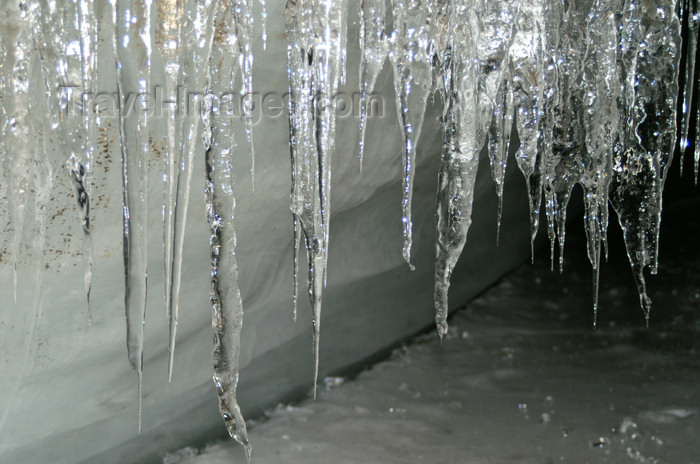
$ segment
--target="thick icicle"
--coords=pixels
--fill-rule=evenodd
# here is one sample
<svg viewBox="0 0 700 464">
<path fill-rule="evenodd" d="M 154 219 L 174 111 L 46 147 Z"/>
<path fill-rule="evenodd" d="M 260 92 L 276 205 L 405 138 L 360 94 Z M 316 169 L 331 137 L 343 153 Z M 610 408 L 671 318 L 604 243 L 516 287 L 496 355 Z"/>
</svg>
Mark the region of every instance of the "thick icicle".
<svg viewBox="0 0 700 464">
<path fill-rule="evenodd" d="M 646 293 L 644 267 L 649 266 L 653 274 L 657 271 L 658 239 L 661 211 L 661 196 L 666 173 L 672 157 L 676 139 L 676 111 L 680 49 L 680 22 L 675 13 L 675 0 L 666 0 L 661 2 L 626 0 L 622 9 L 620 33 L 621 66 L 624 90 L 620 113 L 624 129 L 624 146 L 614 153 L 611 187 L 611 203 L 616 210 L 639 293 L 641 305 L 648 323 L 651 303 Z"/>
<path fill-rule="evenodd" d="M 113 14 L 115 25 L 115 43 L 117 74 L 117 87 L 120 106 L 119 120 L 122 160 L 123 198 L 123 237 L 125 281 L 125 303 L 127 327 L 127 347 L 130 364 L 137 373 L 139 386 L 138 425 L 140 434 L 141 424 L 141 410 L 143 358 L 143 341 L 147 294 L 147 194 L 148 158 L 150 151 L 150 140 L 148 110 L 138 105 L 134 105 L 135 114 L 129 115 L 126 106 L 127 96 L 134 92 L 147 94 L 150 90 L 151 44 L 151 2 L 147 0 L 115 0 Z"/>
<path fill-rule="evenodd" d="M 194 117 L 181 118 L 182 122 L 179 152 L 180 162 L 175 177 L 170 181 L 175 183 L 174 197 L 172 263 L 170 276 L 172 280 L 170 289 L 169 332 L 169 378 L 172 373 L 178 320 L 180 291 L 181 287 L 184 243 L 194 161 L 194 157 L 198 140 L 197 136 L 201 119 L 198 115 L 189 115 Z M 183 43 L 182 60 L 180 64 L 180 81 L 187 83 L 188 87 L 197 89 L 204 87 L 207 67 L 211 51 L 214 27 L 213 26 L 214 17 L 218 0 L 204 0 L 195 2 L 186 2 L 184 6 L 186 21 L 182 24 Z"/>
<path fill-rule="evenodd" d="M 388 38 L 385 30 L 386 20 L 386 2 L 382 0 L 359 0 L 358 7 L 360 22 L 359 42 L 360 48 L 360 89 L 359 130 L 360 134 L 359 145 L 359 157 L 360 169 L 362 169 L 365 146 L 365 136 L 367 127 L 368 107 L 371 94 L 388 55 Z"/>
<path fill-rule="evenodd" d="M 326 275 L 330 210 L 330 165 L 335 135 L 335 114 L 332 107 L 331 100 L 337 91 L 342 75 L 342 55 L 340 51 L 345 33 L 345 0 L 288 0 L 286 7 L 286 22 L 288 42 L 288 72 L 290 87 L 289 109 L 290 127 L 290 150 L 292 162 L 292 185 L 291 206 L 294 222 L 299 224 L 304 235 L 308 261 L 308 291 L 313 312 L 314 377 L 314 397 L 318 376 L 321 304 Z"/>
<path fill-rule="evenodd" d="M 236 236 L 234 225 L 235 204 L 232 161 L 235 145 L 234 137 L 233 116 L 224 110 L 231 104 L 209 96 L 217 96 L 230 90 L 239 62 L 238 36 L 236 32 L 235 12 L 224 2 L 220 2 L 215 19 L 215 41 L 208 66 L 207 93 L 203 115 L 203 132 L 206 163 L 207 181 L 205 193 L 208 218 L 211 230 L 210 242 L 212 267 L 210 296 L 212 307 L 212 326 L 214 334 L 213 366 L 215 382 L 219 399 L 219 407 L 230 435 L 244 446 L 249 462 L 251 451 L 251 446 L 247 435 L 246 426 L 236 398 L 236 391 L 239 375 L 240 336 L 243 319 L 243 304 L 238 285 L 238 271 L 235 254 Z"/>
<path fill-rule="evenodd" d="M 452 3 L 450 19 L 450 47 L 451 51 L 450 78 L 445 124 L 445 136 L 438 184 L 437 205 L 437 228 L 434 300 L 438 332 L 441 337 L 447 333 L 448 295 L 451 274 L 465 244 L 471 221 L 472 202 L 480 152 L 485 140 L 483 136 L 479 137 L 479 123 L 476 109 L 478 101 L 477 82 L 478 65 L 477 56 L 477 46 L 480 28 L 478 13 L 482 4 L 481 0 L 474 3 L 460 0 Z"/>
<path fill-rule="evenodd" d="M 430 13 L 427 0 L 392 0 L 394 31 L 391 38 L 392 46 L 389 56 L 393 65 L 397 112 L 401 129 L 403 145 L 402 196 L 403 248 L 403 257 L 413 270 L 410 260 L 412 242 L 412 230 L 411 207 L 417 147 L 428 97 L 432 87 L 432 76 L 430 48 Z"/>
</svg>

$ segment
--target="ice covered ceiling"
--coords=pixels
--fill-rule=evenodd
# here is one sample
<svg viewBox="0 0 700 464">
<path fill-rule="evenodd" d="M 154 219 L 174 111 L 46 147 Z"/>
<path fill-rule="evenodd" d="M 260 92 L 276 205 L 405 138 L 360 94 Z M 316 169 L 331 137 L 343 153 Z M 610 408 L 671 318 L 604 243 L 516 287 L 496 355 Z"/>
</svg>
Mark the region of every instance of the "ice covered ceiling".
<svg viewBox="0 0 700 464">
<path fill-rule="evenodd" d="M 437 228 L 434 301 L 439 335 L 446 334 L 449 279 L 465 243 L 470 225 L 474 187 L 480 154 L 486 149 L 501 205 L 507 157 L 512 151 L 528 186 L 532 239 L 537 234 L 541 207 L 545 210 L 553 265 L 563 266 L 567 206 L 574 184 L 583 187 L 588 253 L 593 269 L 594 312 L 601 257 L 605 253 L 610 204 L 619 220 L 646 319 L 652 305 L 645 292 L 644 269 L 656 273 L 663 186 L 679 136 L 681 157 L 693 149 L 696 177 L 700 160 L 699 139 L 689 140 L 697 73 L 694 67 L 700 15 L 697 0 L 501 0 L 359 0 L 360 89 L 360 139 L 356 149 L 361 160 L 375 83 L 387 60 L 393 70 L 396 106 L 403 144 L 402 187 L 403 257 L 411 267 L 412 228 L 411 205 L 418 141 L 428 98 L 442 101 L 443 146 L 436 205 Z M 97 70 L 114 66 L 117 76 L 123 196 L 123 249 L 128 358 L 141 383 L 147 286 L 147 247 L 163 247 L 166 307 L 170 318 L 170 370 L 175 347 L 183 263 L 183 247 L 196 147 L 203 143 L 206 156 L 206 211 L 211 233 L 211 300 L 214 335 L 213 371 L 222 414 L 230 434 L 250 450 L 245 425 L 236 398 L 240 336 L 244 310 L 238 284 L 232 164 L 235 125 L 244 124 L 250 153 L 254 157 L 252 117 L 231 118 L 221 94 L 234 87 L 243 96 L 255 94 L 253 43 L 267 40 L 265 0 L 260 15 L 253 15 L 252 0 L 114 0 L 108 4 L 91 0 L 3 0 L 0 21 L 0 115 L 3 185 L 13 240 L 6 252 L 16 264 L 24 240 L 42 251 L 51 178 L 46 156 L 62 156 L 77 199 L 76 221 L 81 221 L 85 295 L 89 305 L 93 256 L 91 206 L 101 115 L 95 99 Z M 331 210 L 331 158 L 335 149 L 336 97 L 347 76 L 348 10 L 349 0 L 287 0 L 286 19 L 291 207 L 293 221 L 295 289 L 301 248 L 308 261 L 307 289 L 313 311 L 315 365 L 318 371 L 322 297 L 326 276 Z M 163 243 L 148 243 L 146 231 L 151 114 L 146 97 L 129 102 L 130 95 L 148 95 L 157 64 L 167 96 L 183 85 L 205 89 L 200 117 L 182 118 L 174 111 L 168 113 L 162 170 Z M 111 21 L 115 32 L 107 54 L 98 52 L 99 27 Z M 58 134 L 59 150 L 47 150 L 49 134 Z"/>
</svg>

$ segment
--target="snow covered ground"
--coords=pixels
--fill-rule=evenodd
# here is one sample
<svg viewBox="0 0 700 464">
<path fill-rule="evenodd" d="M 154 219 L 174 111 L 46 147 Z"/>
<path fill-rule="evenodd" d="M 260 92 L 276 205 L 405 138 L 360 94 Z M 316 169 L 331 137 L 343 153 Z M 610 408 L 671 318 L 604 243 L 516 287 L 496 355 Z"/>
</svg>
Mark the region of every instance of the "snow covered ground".
<svg viewBox="0 0 700 464">
<path fill-rule="evenodd" d="M 591 276 L 580 223 L 570 226 L 564 275 L 550 272 L 547 249 L 538 251 L 535 265 L 525 265 L 500 281 L 452 318 L 448 335 L 441 344 L 434 330 L 395 350 L 391 357 L 350 380 L 328 378 L 316 401 L 308 399 L 293 406 L 281 405 L 249 428 L 254 464 L 288 463 L 455 463 L 656 463 L 685 464 L 700 463 L 700 337 L 700 201 L 688 200 L 665 209 L 659 275 L 650 279 L 650 295 L 654 302 L 650 326 L 647 330 L 617 230 L 612 234 L 610 260 L 602 269 L 598 329 L 593 331 L 590 304 Z M 164 457 L 163 464 L 220 464 L 246 461 L 242 448 L 233 441 L 216 441 L 200 451 L 189 447 Z"/>
</svg>

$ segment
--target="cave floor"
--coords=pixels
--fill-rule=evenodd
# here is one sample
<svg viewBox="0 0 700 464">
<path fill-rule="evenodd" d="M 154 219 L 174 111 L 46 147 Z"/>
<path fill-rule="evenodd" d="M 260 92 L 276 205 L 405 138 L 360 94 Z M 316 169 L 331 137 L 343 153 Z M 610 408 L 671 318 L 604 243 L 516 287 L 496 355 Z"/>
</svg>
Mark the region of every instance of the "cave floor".
<svg viewBox="0 0 700 464">
<path fill-rule="evenodd" d="M 548 249 L 537 251 L 535 263 L 521 266 L 451 317 L 449 334 L 441 343 L 433 330 L 394 351 L 391 357 L 351 379 L 329 378 L 317 398 L 268 411 L 266 418 L 248 427 L 253 447 L 253 463 L 337 463 L 479 463 L 656 463 L 685 464 L 700 463 L 700 280 L 700 200 L 687 200 L 665 208 L 659 274 L 648 278 L 649 293 L 654 304 L 647 329 L 616 225 L 611 233 L 610 260 L 602 266 L 597 330 L 592 330 L 591 271 L 585 253 L 585 237 L 580 224 L 572 224 L 568 234 L 564 275 L 550 271 Z M 232 441 L 210 443 L 204 450 L 184 449 L 164 457 L 164 464 L 219 464 L 246 461 L 240 446 Z"/>
</svg>

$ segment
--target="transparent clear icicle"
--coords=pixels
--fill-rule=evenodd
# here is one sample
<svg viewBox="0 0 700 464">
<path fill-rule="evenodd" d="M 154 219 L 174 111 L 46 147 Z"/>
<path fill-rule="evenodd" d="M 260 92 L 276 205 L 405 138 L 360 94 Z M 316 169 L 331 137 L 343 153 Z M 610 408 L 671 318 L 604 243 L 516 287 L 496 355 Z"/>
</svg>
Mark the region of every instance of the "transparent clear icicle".
<svg viewBox="0 0 700 464">
<path fill-rule="evenodd" d="M 478 72 L 477 47 L 480 28 L 478 13 L 483 5 L 481 1 L 471 2 L 461 0 L 451 3 L 450 28 L 450 40 L 451 60 L 449 74 L 450 78 L 445 121 L 445 135 L 438 183 L 437 204 L 437 227 L 434 301 L 438 332 L 441 337 L 447 333 L 448 295 L 451 274 L 465 244 L 470 225 L 475 182 L 480 152 L 485 140 L 479 137 L 479 123 L 477 113 L 478 96 L 477 77 Z"/>
<path fill-rule="evenodd" d="M 561 19 L 556 40 L 550 42 L 555 64 L 557 101 L 551 112 L 552 126 L 545 129 L 551 133 L 551 152 L 546 153 L 543 161 L 544 187 L 549 235 L 553 251 L 555 239 L 559 246 L 559 271 L 563 272 L 567 208 L 572 190 L 581 177 L 581 159 L 585 146 L 585 133 L 583 127 L 582 114 L 579 110 L 583 98 L 582 75 L 583 53 L 586 49 L 583 21 L 584 15 L 575 1 L 561 3 L 559 12 L 554 7 L 551 14 L 561 14 Z"/>
<path fill-rule="evenodd" d="M 180 108 L 169 108 L 165 114 L 166 138 L 164 154 L 163 193 L 163 252 L 164 274 L 164 291 L 166 314 L 170 321 L 172 313 L 171 298 L 174 234 L 174 215 L 176 200 L 175 192 L 176 184 L 176 171 L 180 163 L 181 155 L 180 151 L 182 134 L 182 125 L 179 113 Z M 164 70 L 164 90 L 166 98 L 170 101 L 177 101 L 176 95 L 181 64 L 181 55 L 183 47 L 182 20 L 184 9 L 184 0 L 164 0 L 157 3 L 156 18 L 157 28 L 154 32 L 154 49 L 160 53 Z M 169 362 L 169 380 L 173 374 Z"/>
<path fill-rule="evenodd" d="M 169 342 L 169 378 L 172 374 L 178 322 L 180 294 L 181 290 L 184 244 L 193 170 L 201 118 L 197 117 L 181 117 L 182 122 L 179 152 L 180 162 L 174 178 L 175 187 L 174 192 L 173 237 L 170 297 Z M 213 23 L 218 1 L 214 0 L 188 1 L 184 4 L 185 20 L 182 26 L 183 41 L 180 68 L 180 81 L 187 84 L 189 88 L 204 88 L 207 66 L 211 50 L 214 30 Z"/>
<path fill-rule="evenodd" d="M 530 213 L 532 258 L 534 259 L 534 241 L 538 230 L 542 192 L 542 181 L 541 166 L 542 154 L 539 150 L 540 134 L 540 122 L 543 105 L 545 81 L 544 62 L 544 48 L 546 39 L 544 18 L 545 0 L 522 0 L 514 18 L 513 41 L 508 54 L 507 79 L 512 90 L 515 113 L 515 125 L 520 143 L 515 155 L 516 162 L 526 181 Z"/>
<path fill-rule="evenodd" d="M 412 226 L 411 207 L 417 148 L 428 96 L 432 87 L 432 74 L 430 48 L 430 13 L 427 0 L 392 0 L 394 32 L 391 37 L 391 50 L 389 55 L 394 71 L 394 82 L 397 112 L 401 129 L 403 154 L 402 159 L 402 195 L 403 257 L 411 268 Z"/>
<path fill-rule="evenodd" d="M 687 29 L 687 37 L 685 61 L 685 73 L 682 108 L 681 116 L 679 165 L 682 174 L 685 153 L 690 144 L 688 137 L 694 99 L 696 82 L 695 73 L 695 63 L 697 48 L 698 35 L 700 31 L 700 3 L 696 0 L 682 0 L 680 4 L 682 19 Z M 695 172 L 697 178 L 697 160 L 696 160 Z"/>
<path fill-rule="evenodd" d="M 618 57 L 618 46 L 617 25 L 611 3 L 605 0 L 595 0 L 588 15 L 585 35 L 587 45 L 583 66 L 583 80 L 584 95 L 582 104 L 584 109 L 583 118 L 585 132 L 585 148 L 581 154 L 581 167 L 582 175 L 580 181 L 584 191 L 584 217 L 587 240 L 587 253 L 593 269 L 593 294 L 594 328 L 597 322 L 599 276 L 601 260 L 601 244 L 605 243 L 607 234 L 610 173 L 612 168 L 612 155 L 615 150 L 619 150 L 620 118 L 617 105 L 622 92 L 621 81 L 617 65 Z"/>
<path fill-rule="evenodd" d="M 12 258 L 15 302 L 24 314 L 21 355 L 17 361 L 18 368 L 9 391 L 3 392 L 4 409 L 0 414 L 0 434 L 11 412 L 16 395 L 31 364 L 31 357 L 35 352 L 36 341 L 34 334 L 41 321 L 42 314 L 40 300 L 44 263 L 44 250 L 46 238 L 47 213 L 55 168 L 44 154 L 51 129 L 45 118 L 47 107 L 46 83 L 36 77 L 40 57 L 35 48 L 36 43 L 41 40 L 32 29 L 36 28 L 40 15 L 38 2 L 0 2 L 0 55 L 4 57 L 0 62 L 0 108 L 0 169 L 2 185 L 5 191 L 12 237 L 7 250 Z M 30 292 L 17 292 L 18 274 Z"/>
<path fill-rule="evenodd" d="M 308 261 L 308 291 L 313 312 L 314 380 L 314 397 L 318 376 L 321 304 L 326 275 L 330 208 L 330 164 L 335 145 L 335 113 L 330 105 L 319 105 L 319 99 L 330 99 L 336 94 L 343 72 L 342 52 L 345 24 L 344 16 L 346 11 L 345 0 L 330 1 L 314 0 L 288 0 L 286 7 L 286 25 L 288 41 L 288 73 L 290 89 L 289 108 L 290 130 L 290 151 L 292 163 L 292 183 L 291 206 L 295 225 L 299 225 L 304 235 Z M 299 241 L 295 231 L 295 248 Z"/>
<path fill-rule="evenodd" d="M 150 140 L 148 110 L 135 104 L 135 114 L 129 115 L 126 109 L 121 107 L 132 92 L 145 93 L 150 92 L 151 46 L 151 2 L 147 0 L 114 0 L 113 13 L 115 24 L 115 42 L 118 96 L 120 104 L 119 125 L 122 159 L 123 199 L 123 237 L 125 280 L 125 304 L 127 328 L 127 347 L 130 364 L 137 373 L 139 386 L 138 424 L 139 434 L 141 429 L 141 412 L 143 357 L 143 342 L 147 295 L 147 193 L 148 159 L 150 151 Z"/>
<path fill-rule="evenodd" d="M 624 85 L 623 102 L 620 106 L 621 126 L 625 128 L 623 136 L 624 145 L 613 154 L 613 163 L 611 187 L 611 203 L 616 210 L 639 293 L 641 305 L 648 323 L 651 303 L 646 293 L 644 270 L 648 265 L 652 273 L 656 272 L 658 260 L 658 241 L 661 211 L 661 196 L 667 169 L 671 161 L 676 140 L 676 111 L 680 49 L 680 23 L 676 13 L 676 1 L 626 0 L 623 5 L 620 28 L 621 73 Z"/>
<path fill-rule="evenodd" d="M 513 117 L 513 94 L 509 81 L 504 79 L 507 71 L 508 58 L 513 38 L 514 20 L 518 7 L 516 2 L 509 0 L 495 2 L 485 2 L 482 11 L 478 12 L 481 23 L 481 28 L 477 50 L 479 66 L 478 78 L 478 105 L 479 119 L 489 123 L 488 148 L 492 176 L 495 182 L 498 199 L 497 222 L 497 243 L 499 238 L 503 197 L 503 190 Z M 485 129 L 480 128 L 479 132 Z"/>
<path fill-rule="evenodd" d="M 359 42 L 360 50 L 360 89 L 359 130 L 360 134 L 359 143 L 359 157 L 360 169 L 362 170 L 365 147 L 365 139 L 370 100 L 371 95 L 388 54 L 388 38 L 385 30 L 386 24 L 386 2 L 382 0 L 358 0 L 358 12 L 360 20 Z"/>
<path fill-rule="evenodd" d="M 238 271 L 235 254 L 236 236 L 234 225 L 235 198 L 234 194 L 232 161 L 235 145 L 233 123 L 236 119 L 223 111 L 231 104 L 214 98 L 206 97 L 203 115 L 203 139 L 205 151 L 207 178 L 205 196 L 211 233 L 210 239 L 212 268 L 210 296 L 212 307 L 212 327 L 214 335 L 213 366 L 215 382 L 219 399 L 219 406 L 229 434 L 244 446 L 249 462 L 251 453 L 251 446 L 247 435 L 246 426 L 237 401 L 236 392 L 239 374 L 240 336 L 243 319 L 243 304 L 238 284 Z M 220 95 L 232 89 L 233 80 L 239 66 L 239 52 L 234 11 L 222 1 L 218 6 L 214 24 L 215 30 L 214 41 L 208 67 L 207 95 Z"/>
</svg>

